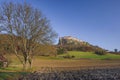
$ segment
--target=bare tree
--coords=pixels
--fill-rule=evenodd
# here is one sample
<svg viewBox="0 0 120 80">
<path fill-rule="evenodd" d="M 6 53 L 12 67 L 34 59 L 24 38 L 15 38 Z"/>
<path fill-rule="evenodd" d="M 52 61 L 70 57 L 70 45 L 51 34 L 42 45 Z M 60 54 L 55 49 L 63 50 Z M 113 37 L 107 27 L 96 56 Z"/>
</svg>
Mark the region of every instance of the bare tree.
<svg viewBox="0 0 120 80">
<path fill-rule="evenodd" d="M 24 3 L 26 4 L 16 4 L 9 2 L 11 3 L 4 3 L 4 5 L 0 6 L 0 28 L 1 32 L 3 32 L 7 34 L 9 34 L 9 40 L 11 44 L 12 48 L 13 51 L 18 58 L 21 62 L 23 64 L 23 68 L 26 69 L 28 64 L 32 67 L 32 60 L 35 53 L 34 52 L 34 51 L 39 45 L 40 44 L 52 43 L 55 38 L 57 37 L 57 35 L 50 26 L 49 22 L 46 17 L 43 16 L 41 12 L 37 9 L 33 8 L 31 5 Z"/>
</svg>

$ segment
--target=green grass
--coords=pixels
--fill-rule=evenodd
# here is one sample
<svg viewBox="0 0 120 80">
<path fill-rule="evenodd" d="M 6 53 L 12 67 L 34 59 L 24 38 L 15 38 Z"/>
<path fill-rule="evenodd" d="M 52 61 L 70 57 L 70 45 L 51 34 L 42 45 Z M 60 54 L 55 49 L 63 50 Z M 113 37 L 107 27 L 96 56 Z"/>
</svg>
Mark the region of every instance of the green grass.
<svg viewBox="0 0 120 80">
<path fill-rule="evenodd" d="M 10 66 L 5 68 L 0 68 L 0 72 L 12 71 L 13 72 L 22 71 L 23 70 L 20 66 L 18 67 L 14 66 Z"/>
<path fill-rule="evenodd" d="M 59 57 L 67 56 L 67 55 L 71 56 L 75 56 L 75 59 L 82 59 L 80 58 L 87 59 L 120 59 L 120 55 L 112 54 L 109 53 L 105 55 L 99 55 L 95 54 L 92 52 L 86 52 L 72 51 L 68 51 L 68 53 L 59 55 Z"/>
<path fill-rule="evenodd" d="M 27 72 L 0 72 L 0 80 L 13 80 L 17 79 L 20 75 L 25 75 L 29 73 Z"/>
</svg>

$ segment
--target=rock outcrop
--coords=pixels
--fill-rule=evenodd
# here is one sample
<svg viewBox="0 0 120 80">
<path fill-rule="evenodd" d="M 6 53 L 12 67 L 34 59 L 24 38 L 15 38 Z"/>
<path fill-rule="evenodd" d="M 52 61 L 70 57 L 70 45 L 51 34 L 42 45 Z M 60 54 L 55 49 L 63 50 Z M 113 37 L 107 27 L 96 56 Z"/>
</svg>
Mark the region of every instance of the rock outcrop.
<svg viewBox="0 0 120 80">
<path fill-rule="evenodd" d="M 77 38 L 75 38 L 71 36 L 63 36 L 65 37 L 60 37 L 59 39 L 59 43 L 57 44 L 62 45 L 71 45 L 69 44 L 75 45 L 87 43 L 87 42 L 80 40 Z"/>
<path fill-rule="evenodd" d="M 96 49 L 99 50 L 97 49 L 101 50 L 105 50 L 97 46 L 92 45 L 89 43 L 85 41 L 81 40 L 77 38 L 75 38 L 71 36 L 63 36 L 65 37 L 60 37 L 59 40 L 58 46 L 61 46 L 65 49 L 69 51 L 77 50 L 78 51 L 95 51 Z"/>
</svg>

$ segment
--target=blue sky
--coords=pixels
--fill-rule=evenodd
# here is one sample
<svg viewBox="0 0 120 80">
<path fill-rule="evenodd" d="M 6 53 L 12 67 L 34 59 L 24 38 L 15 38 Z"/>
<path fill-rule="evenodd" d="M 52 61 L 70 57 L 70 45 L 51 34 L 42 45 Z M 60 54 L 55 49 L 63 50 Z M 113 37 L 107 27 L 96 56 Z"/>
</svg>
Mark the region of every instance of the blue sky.
<svg viewBox="0 0 120 80">
<path fill-rule="evenodd" d="M 110 50 L 114 50 L 116 47 L 119 51 L 120 49 L 120 0 L 27 0 L 25 1 L 30 4 L 34 7 L 40 9 L 45 16 L 49 19 L 54 30 L 58 33 L 59 37 L 67 36 L 71 36 L 76 37 L 80 39 L 88 42 L 94 45 L 97 45 L 101 47 Z M 0 4 L 1 3 L 5 1 L 11 1 L 21 3 L 23 3 L 25 0 L 0 0 Z"/>
</svg>

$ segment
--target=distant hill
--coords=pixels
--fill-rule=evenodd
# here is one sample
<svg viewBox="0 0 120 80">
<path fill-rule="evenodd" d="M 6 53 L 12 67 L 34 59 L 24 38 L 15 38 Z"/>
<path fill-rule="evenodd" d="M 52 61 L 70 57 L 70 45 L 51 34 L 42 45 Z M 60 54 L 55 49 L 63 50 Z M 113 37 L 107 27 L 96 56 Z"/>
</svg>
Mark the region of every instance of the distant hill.
<svg viewBox="0 0 120 80">
<path fill-rule="evenodd" d="M 95 51 L 96 49 L 103 50 L 105 49 L 100 48 L 102 47 L 91 45 L 91 44 L 87 42 L 71 36 L 63 36 L 65 37 L 60 37 L 59 39 L 58 46 L 62 46 L 63 47 L 69 51 L 75 50 L 80 51 Z"/>
</svg>

